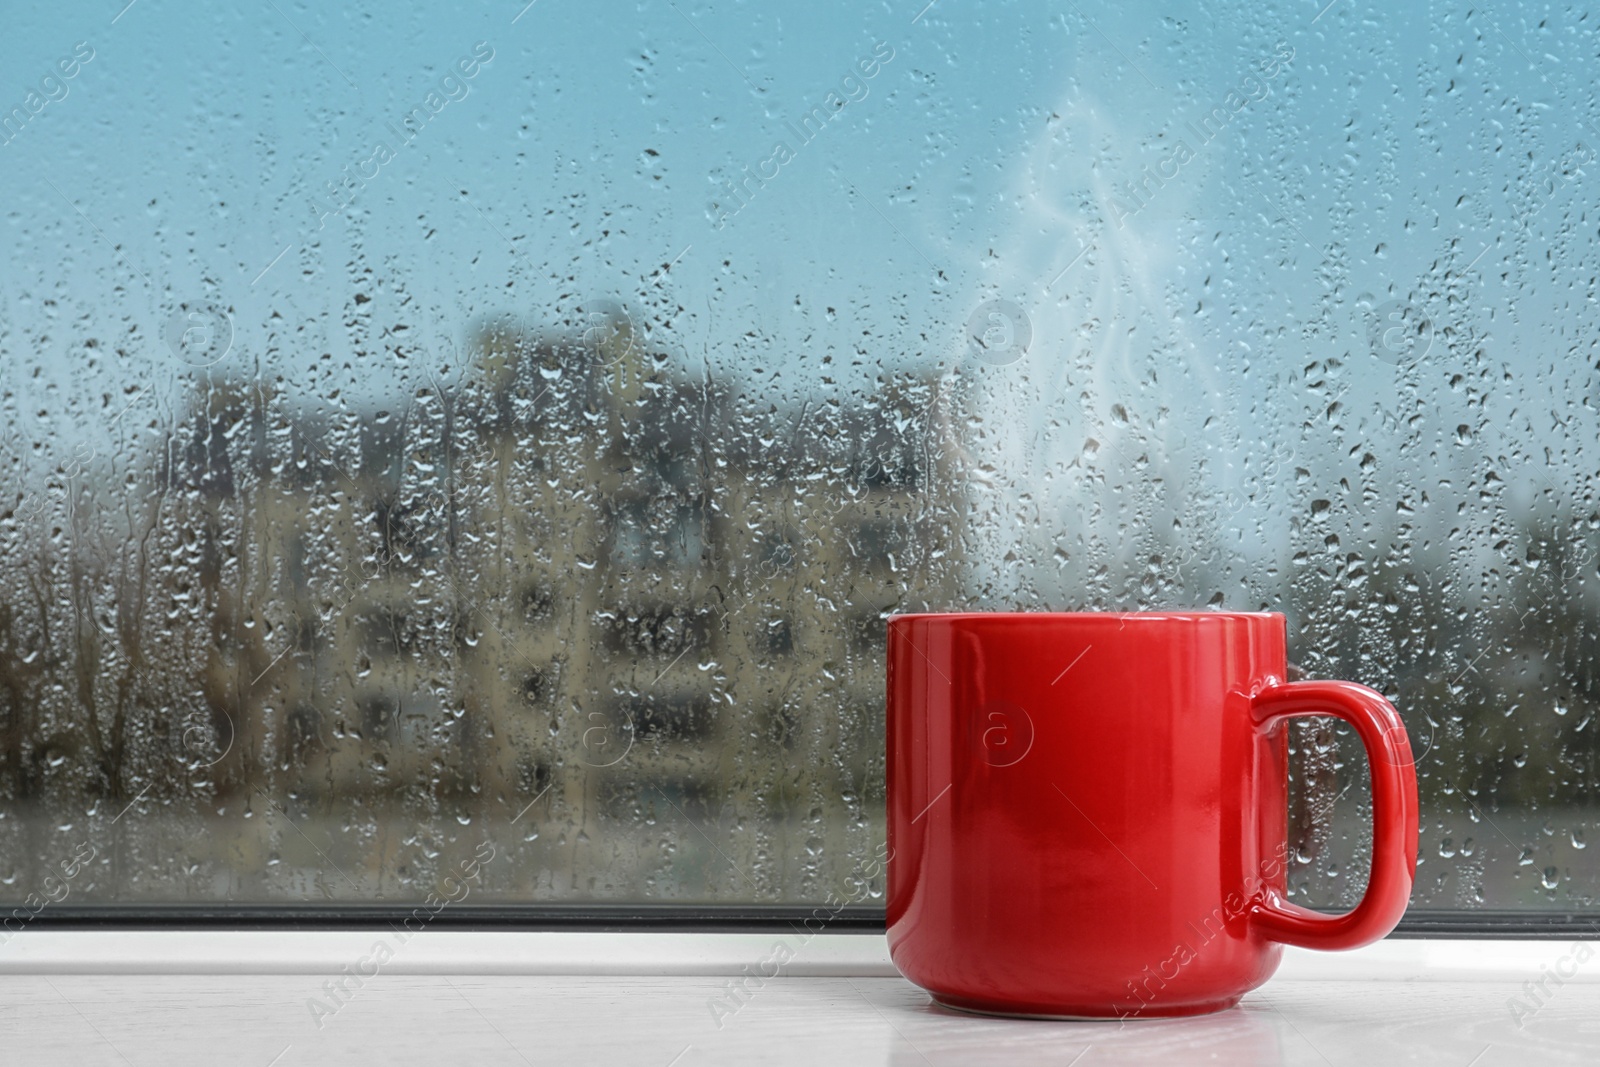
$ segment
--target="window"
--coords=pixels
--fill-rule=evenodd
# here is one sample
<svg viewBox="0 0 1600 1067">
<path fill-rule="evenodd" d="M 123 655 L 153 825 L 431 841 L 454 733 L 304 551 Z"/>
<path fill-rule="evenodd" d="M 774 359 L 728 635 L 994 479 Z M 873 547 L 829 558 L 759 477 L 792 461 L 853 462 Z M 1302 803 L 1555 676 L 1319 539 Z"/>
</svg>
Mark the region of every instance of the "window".
<svg viewBox="0 0 1600 1067">
<path fill-rule="evenodd" d="M 334 9 L 289 2 L 201 14 L 139 4 L 111 19 L 62 8 L 16 15 L 0 48 L 13 79 L 0 113 L 10 273 L 0 313 L 0 898 L 20 903 L 67 859 L 93 852 L 53 910 L 414 903 L 492 841 L 472 902 L 517 908 L 795 905 L 823 900 L 874 854 L 883 832 L 883 618 L 895 610 L 1203 607 L 1282 610 L 1306 673 L 1365 681 L 1396 701 L 1416 740 L 1424 815 L 1414 923 L 1482 929 L 1600 910 L 1600 414 L 1595 288 L 1600 115 L 1580 74 L 1593 50 L 1591 21 L 1564 9 L 1385 10 L 1378 30 L 1352 7 L 1225 5 L 1204 19 L 1151 5 L 645 6 L 602 28 L 582 6 L 512 4 L 445 19 L 423 6 Z M 1360 894 L 1367 823 L 1363 764 L 1348 732 L 1326 723 L 1298 730 L 1292 810 L 1295 899 L 1336 908 Z"/>
</svg>

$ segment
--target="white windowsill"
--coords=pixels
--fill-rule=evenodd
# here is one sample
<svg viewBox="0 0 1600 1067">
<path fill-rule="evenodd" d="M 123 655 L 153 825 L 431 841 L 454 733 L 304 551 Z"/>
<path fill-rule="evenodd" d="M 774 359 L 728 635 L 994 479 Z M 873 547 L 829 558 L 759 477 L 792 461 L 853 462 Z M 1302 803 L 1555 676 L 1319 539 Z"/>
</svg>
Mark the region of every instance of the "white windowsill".
<svg viewBox="0 0 1600 1067">
<path fill-rule="evenodd" d="M 335 1001 L 330 980 L 367 957 L 386 932 L 164 932 L 27 930 L 0 948 L 0 1018 L 9 1062 L 212 1064 L 225 1061 L 255 1067 L 378 1062 L 431 1065 L 443 1062 L 633 1064 L 686 1067 L 702 1064 L 1030 1064 L 1175 1063 L 1353 1065 L 1412 1063 L 1465 1067 L 1600 1062 L 1600 948 L 1575 964 L 1573 942 L 1388 941 L 1346 954 L 1288 950 L 1278 975 L 1233 1010 L 1193 1019 L 1082 1023 L 989 1019 L 944 1011 L 892 970 L 882 935 L 821 934 L 800 945 L 781 977 L 748 986 L 739 1004 L 729 1000 L 733 975 L 754 973 L 785 934 L 667 934 L 422 932 L 403 944 L 379 971 Z M 1556 966 L 1577 972 L 1532 1001 L 1540 976 Z"/>
<path fill-rule="evenodd" d="M 646 933 L 422 931 L 402 943 L 393 931 L 380 928 L 336 931 L 86 931 L 24 930 L 0 946 L 0 974 L 332 974 L 369 953 L 377 941 L 386 939 L 395 954 L 382 968 L 385 973 L 419 975 L 734 975 L 753 962 L 770 957 L 775 943 L 787 939 L 796 955 L 783 969 L 789 977 L 892 977 L 897 975 L 882 935 L 822 933 L 801 944 L 797 935 L 781 933 Z M 1570 941 L 1479 941 L 1394 939 L 1351 952 L 1318 952 L 1288 947 L 1275 980 L 1478 981 L 1522 980 L 1570 951 Z M 1600 982 L 1600 942 L 1594 966 L 1582 967 L 1571 982 Z"/>
<path fill-rule="evenodd" d="M 424 930 L 404 941 L 390 928 L 335 931 L 23 931 L 0 949 L 0 973 L 331 974 L 369 954 L 377 942 L 386 940 L 394 956 L 383 965 L 384 973 L 419 975 L 730 975 L 771 953 L 772 944 L 786 934 L 701 933 L 475 932 Z M 784 971 L 791 976 L 895 976 L 882 935 L 820 934 L 799 945 L 797 935 L 788 934 L 797 956 Z"/>
</svg>

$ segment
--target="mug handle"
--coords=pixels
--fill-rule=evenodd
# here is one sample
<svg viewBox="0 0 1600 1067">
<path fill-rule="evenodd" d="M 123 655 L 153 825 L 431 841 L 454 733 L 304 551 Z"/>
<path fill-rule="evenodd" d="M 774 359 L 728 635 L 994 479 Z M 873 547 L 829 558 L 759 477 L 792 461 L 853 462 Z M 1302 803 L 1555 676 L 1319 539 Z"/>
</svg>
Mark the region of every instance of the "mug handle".
<svg viewBox="0 0 1600 1067">
<path fill-rule="evenodd" d="M 1371 872 L 1364 896 L 1354 909 L 1341 915 L 1327 915 L 1288 902 L 1278 889 L 1266 886 L 1254 897 L 1248 923 L 1267 939 L 1308 948 L 1330 950 L 1355 948 L 1379 940 L 1392 930 L 1406 909 L 1414 881 L 1418 844 L 1418 805 L 1415 766 L 1407 734 L 1399 714 L 1383 696 L 1370 688 L 1350 682 L 1317 680 L 1274 683 L 1261 690 L 1251 700 L 1252 718 L 1258 730 L 1265 731 L 1281 719 L 1316 715 L 1338 717 L 1351 725 L 1362 740 L 1370 767 L 1374 826 Z"/>
</svg>

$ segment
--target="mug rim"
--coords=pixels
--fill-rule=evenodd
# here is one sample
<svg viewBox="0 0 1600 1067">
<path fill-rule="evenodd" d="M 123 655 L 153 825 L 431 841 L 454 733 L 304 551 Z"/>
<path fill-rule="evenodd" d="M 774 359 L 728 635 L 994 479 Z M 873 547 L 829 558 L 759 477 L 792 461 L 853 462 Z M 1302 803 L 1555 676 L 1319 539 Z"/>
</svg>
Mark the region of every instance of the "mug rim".
<svg viewBox="0 0 1600 1067">
<path fill-rule="evenodd" d="M 1074 612 L 1032 611 L 973 611 L 896 613 L 886 617 L 889 623 L 905 620 L 925 621 L 929 620 L 966 621 L 991 620 L 1066 620 L 1081 621 L 1095 619 L 1144 622 L 1189 621 L 1204 619 L 1272 619 L 1287 620 L 1283 612 L 1259 612 L 1233 611 L 1157 610 L 1153 611 L 1096 611 Z"/>
</svg>

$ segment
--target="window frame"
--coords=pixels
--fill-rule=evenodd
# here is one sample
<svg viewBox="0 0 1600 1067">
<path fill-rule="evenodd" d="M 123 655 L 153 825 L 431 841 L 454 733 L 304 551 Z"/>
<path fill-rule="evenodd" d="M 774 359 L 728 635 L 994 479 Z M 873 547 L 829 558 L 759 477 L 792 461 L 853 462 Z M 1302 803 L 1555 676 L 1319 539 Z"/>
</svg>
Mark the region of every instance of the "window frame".
<svg viewBox="0 0 1600 1067">
<path fill-rule="evenodd" d="M 699 932 L 710 933 L 792 931 L 809 921 L 832 933 L 875 934 L 885 931 L 885 909 L 877 906 L 849 905 L 837 909 L 824 905 L 651 904 L 596 902 L 561 904 L 461 904 L 444 908 L 427 918 L 429 927 L 465 931 Z M 422 905 L 385 904 L 292 905 L 110 904 L 106 905 L 54 905 L 43 908 L 23 928 L 74 930 L 287 930 L 392 929 Z M 1526 909 L 1488 909 L 1476 911 L 1431 908 L 1409 910 L 1389 937 L 1406 940 L 1563 940 L 1600 937 L 1600 914 L 1581 912 L 1537 912 Z"/>
</svg>

